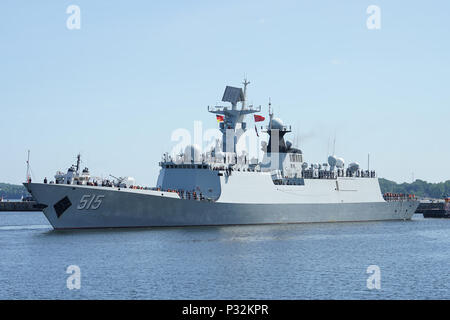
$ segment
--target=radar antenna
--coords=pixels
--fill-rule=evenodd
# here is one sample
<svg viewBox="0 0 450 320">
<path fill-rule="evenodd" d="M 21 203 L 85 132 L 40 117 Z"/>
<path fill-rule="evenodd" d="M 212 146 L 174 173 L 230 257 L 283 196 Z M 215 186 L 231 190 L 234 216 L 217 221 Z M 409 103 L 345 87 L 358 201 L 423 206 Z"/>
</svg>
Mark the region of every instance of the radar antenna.
<svg viewBox="0 0 450 320">
<path fill-rule="evenodd" d="M 272 127 L 273 109 L 272 111 L 271 105 L 272 107 L 271 99 L 269 96 L 269 101 L 268 105 L 269 109 L 269 119 L 270 117 L 269 124 L 269 129 L 273 128 Z"/>
<path fill-rule="evenodd" d="M 336 130 L 335 132 L 333 144 L 333 155 L 335 155 L 335 151 L 336 141 Z"/>
<path fill-rule="evenodd" d="M 222 101 L 231 103 L 231 109 L 223 106 L 216 106 L 213 108 L 208 107 L 208 111 L 217 115 L 221 115 L 221 120 L 219 126 L 219 128 L 222 133 L 222 152 L 235 152 L 237 142 L 241 136 L 247 129 L 244 120 L 246 115 L 262 111 L 261 107 L 255 108 L 251 105 L 245 107 L 247 87 L 250 82 L 244 79 L 244 89 L 230 86 L 226 86 Z M 242 102 L 242 108 L 238 111 L 237 106 L 238 102 Z"/>
<path fill-rule="evenodd" d="M 251 83 L 248 81 L 247 82 L 247 78 L 244 78 L 243 84 L 244 86 L 244 98 L 242 102 L 242 109 L 246 108 L 245 107 L 246 99 L 247 86 Z"/>
</svg>

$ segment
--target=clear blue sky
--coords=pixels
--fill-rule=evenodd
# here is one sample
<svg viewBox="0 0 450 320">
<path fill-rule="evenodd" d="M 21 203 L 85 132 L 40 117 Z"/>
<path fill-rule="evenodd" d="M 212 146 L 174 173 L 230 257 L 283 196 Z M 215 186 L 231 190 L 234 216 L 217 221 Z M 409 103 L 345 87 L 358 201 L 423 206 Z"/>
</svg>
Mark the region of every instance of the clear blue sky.
<svg viewBox="0 0 450 320">
<path fill-rule="evenodd" d="M 57 169 L 66 169 L 74 160 L 76 153 L 81 152 L 86 165 L 96 174 L 132 175 L 142 184 L 155 186 L 161 154 L 176 144 L 169 139 L 172 131 L 178 128 L 193 130 L 193 120 L 202 120 L 205 127 L 217 127 L 214 116 L 205 112 L 207 105 L 214 105 L 220 100 L 225 85 L 239 86 L 245 74 L 250 79 L 249 100 L 256 105 L 265 105 L 270 95 L 278 117 L 294 126 L 300 135 L 301 148 L 307 162 L 324 162 L 329 141 L 336 135 L 336 155 L 366 165 L 367 153 L 371 153 L 371 165 L 382 176 L 400 182 L 418 178 L 435 182 L 449 179 L 450 93 L 449 87 L 450 65 L 450 3 L 446 1 L 286 1 L 243 0 L 215 1 L 12 1 L 2 0 L 0 4 L 0 91 L 1 137 L 0 182 L 19 183 L 25 179 L 27 150 L 31 148 L 31 161 L 35 180 L 53 176 Z M 66 8 L 73 3 L 81 8 L 81 30 L 68 30 Z M 373 4 L 381 7 L 381 30 L 367 30 L 367 7 Z"/>
</svg>

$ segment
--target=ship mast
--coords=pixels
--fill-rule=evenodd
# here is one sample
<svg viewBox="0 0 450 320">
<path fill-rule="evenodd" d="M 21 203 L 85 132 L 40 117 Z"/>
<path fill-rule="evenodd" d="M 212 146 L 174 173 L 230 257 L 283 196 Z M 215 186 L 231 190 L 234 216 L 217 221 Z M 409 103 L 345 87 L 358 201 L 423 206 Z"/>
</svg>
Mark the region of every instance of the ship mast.
<svg viewBox="0 0 450 320">
<path fill-rule="evenodd" d="M 30 150 L 28 150 L 27 163 L 26 181 L 27 183 L 31 182 L 29 181 L 30 177 L 30 172 L 29 174 L 30 168 L 29 162 L 30 158 Z"/>
<path fill-rule="evenodd" d="M 247 86 L 251 83 L 245 78 L 243 82 L 244 88 L 243 92 L 244 94 L 244 98 L 242 102 L 242 109 L 246 108 L 245 107 L 247 94 Z"/>
<path fill-rule="evenodd" d="M 244 120 L 246 115 L 261 111 L 261 107 L 255 108 L 250 105 L 246 108 L 246 102 L 247 86 L 251 83 L 245 79 L 243 80 L 244 89 L 241 88 L 226 86 L 222 101 L 231 103 L 231 108 L 224 106 L 216 106 L 213 108 L 208 107 L 208 111 L 217 115 L 222 115 L 223 121 L 219 123 L 219 128 L 222 133 L 222 151 L 230 153 L 236 153 L 236 145 L 239 138 L 246 129 L 246 123 Z M 241 102 L 242 106 L 240 109 L 237 109 L 237 102 Z"/>
<path fill-rule="evenodd" d="M 269 96 L 269 104 L 268 102 L 269 110 L 269 119 L 270 117 L 269 124 L 269 129 L 273 128 L 272 127 L 272 125 L 273 111 L 271 109 L 271 99 Z"/>
<path fill-rule="evenodd" d="M 79 153 L 77 156 L 76 172 L 77 176 L 79 174 L 80 164 L 80 159 L 81 155 Z"/>
</svg>

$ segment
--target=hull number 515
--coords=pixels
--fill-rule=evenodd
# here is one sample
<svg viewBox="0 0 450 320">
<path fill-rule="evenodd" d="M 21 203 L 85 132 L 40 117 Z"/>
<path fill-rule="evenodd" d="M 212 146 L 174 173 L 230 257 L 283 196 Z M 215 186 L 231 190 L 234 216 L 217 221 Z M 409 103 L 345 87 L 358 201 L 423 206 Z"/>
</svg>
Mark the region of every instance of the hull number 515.
<svg viewBox="0 0 450 320">
<path fill-rule="evenodd" d="M 86 194 L 88 195 L 83 195 L 77 207 L 78 210 L 95 210 L 99 208 L 101 206 L 104 195 L 92 195 Z"/>
</svg>

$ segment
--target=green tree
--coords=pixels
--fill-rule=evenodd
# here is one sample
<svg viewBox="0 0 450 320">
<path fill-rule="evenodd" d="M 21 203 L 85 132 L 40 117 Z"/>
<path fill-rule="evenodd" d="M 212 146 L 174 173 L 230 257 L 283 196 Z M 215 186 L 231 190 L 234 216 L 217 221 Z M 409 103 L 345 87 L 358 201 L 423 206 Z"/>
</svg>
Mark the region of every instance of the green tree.
<svg viewBox="0 0 450 320">
<path fill-rule="evenodd" d="M 17 185 L 2 183 L 0 183 L 0 198 L 7 199 L 21 199 L 21 197 L 29 196 L 30 195 L 27 191 L 25 187 L 22 185 Z"/>
</svg>

